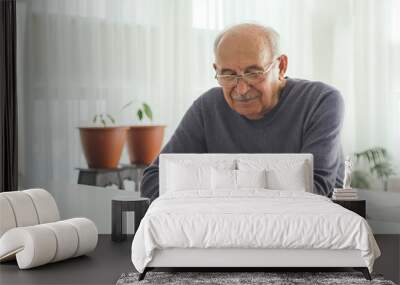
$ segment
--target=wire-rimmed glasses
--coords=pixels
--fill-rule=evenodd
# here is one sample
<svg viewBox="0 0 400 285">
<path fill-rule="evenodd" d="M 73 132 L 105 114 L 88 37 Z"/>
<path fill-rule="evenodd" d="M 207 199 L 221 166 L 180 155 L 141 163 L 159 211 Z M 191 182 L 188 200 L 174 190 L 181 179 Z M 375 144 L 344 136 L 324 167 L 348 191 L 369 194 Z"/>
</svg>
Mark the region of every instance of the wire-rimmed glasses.
<svg viewBox="0 0 400 285">
<path fill-rule="evenodd" d="M 239 79 L 243 79 L 247 84 L 252 85 L 256 84 L 264 80 L 265 80 L 267 74 L 272 68 L 276 60 L 280 59 L 278 58 L 274 60 L 263 70 L 245 73 L 243 75 L 229 74 L 216 74 L 215 77 L 220 85 L 224 87 L 233 87 L 237 85 L 239 81 Z"/>
</svg>

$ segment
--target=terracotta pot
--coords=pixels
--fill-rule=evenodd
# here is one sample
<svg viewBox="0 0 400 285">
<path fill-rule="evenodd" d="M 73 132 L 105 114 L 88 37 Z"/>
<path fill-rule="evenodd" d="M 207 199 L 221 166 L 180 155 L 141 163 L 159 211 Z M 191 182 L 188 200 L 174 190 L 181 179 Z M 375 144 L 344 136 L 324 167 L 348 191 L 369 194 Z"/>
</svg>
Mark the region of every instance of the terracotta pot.
<svg viewBox="0 0 400 285">
<path fill-rule="evenodd" d="M 130 162 L 133 164 L 144 164 L 148 165 L 153 161 L 160 152 L 164 134 L 165 125 L 152 125 L 148 126 L 130 126 L 127 135 L 127 145 Z"/>
<path fill-rule="evenodd" d="M 79 127 L 81 142 L 84 154 L 89 168 L 116 168 L 118 165 L 125 141 L 128 128 L 126 127 Z"/>
</svg>

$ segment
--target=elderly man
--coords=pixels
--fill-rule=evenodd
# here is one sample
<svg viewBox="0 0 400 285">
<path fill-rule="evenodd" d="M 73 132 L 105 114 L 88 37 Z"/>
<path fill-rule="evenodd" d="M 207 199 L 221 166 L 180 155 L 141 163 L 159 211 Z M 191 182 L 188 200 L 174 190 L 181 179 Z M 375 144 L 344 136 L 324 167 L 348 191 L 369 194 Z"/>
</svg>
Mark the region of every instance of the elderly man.
<svg viewBox="0 0 400 285">
<path fill-rule="evenodd" d="M 221 87 L 211 89 L 198 98 L 188 110 L 170 140 L 161 153 L 312 153 L 314 157 L 314 192 L 323 195 L 330 195 L 335 185 L 342 183 L 343 161 L 340 144 L 340 132 L 342 124 L 344 105 L 340 93 L 335 89 L 323 83 L 285 77 L 288 63 L 287 56 L 279 53 L 279 36 L 273 29 L 253 24 L 242 24 L 232 27 L 220 34 L 214 44 L 216 79 Z M 158 195 L 158 158 L 145 171 L 141 187 L 143 196 L 148 197 L 153 201 Z"/>
</svg>

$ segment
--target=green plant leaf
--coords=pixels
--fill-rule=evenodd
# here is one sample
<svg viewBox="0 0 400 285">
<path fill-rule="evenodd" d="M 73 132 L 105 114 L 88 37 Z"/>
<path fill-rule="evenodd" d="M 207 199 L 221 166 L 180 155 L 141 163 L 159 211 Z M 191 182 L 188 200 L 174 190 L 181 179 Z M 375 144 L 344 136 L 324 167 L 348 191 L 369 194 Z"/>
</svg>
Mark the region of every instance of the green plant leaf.
<svg viewBox="0 0 400 285">
<path fill-rule="evenodd" d="M 124 105 L 121 109 L 121 111 L 125 109 L 131 105 L 132 105 L 134 101 L 133 100 Z"/>
<path fill-rule="evenodd" d="M 138 109 L 137 113 L 137 117 L 138 117 L 140 121 L 143 119 L 143 111 L 140 109 Z"/>
<path fill-rule="evenodd" d="M 370 151 L 370 154 L 372 158 L 373 163 L 375 166 L 378 162 L 380 158 L 379 158 L 380 156 L 378 152 L 377 153 L 374 149 Z"/>
<path fill-rule="evenodd" d="M 106 126 L 106 122 L 103 117 L 103 114 L 100 114 L 99 118 L 100 116 L 100 120 L 104 128 Z"/>
<path fill-rule="evenodd" d="M 395 174 L 394 168 L 390 162 L 390 159 L 388 153 L 385 148 L 381 147 L 373 147 L 362 152 L 354 153 L 357 163 L 362 160 L 366 160 L 368 163 L 369 173 L 363 171 L 355 170 L 353 173 L 353 177 L 357 177 L 355 183 L 359 183 L 362 186 L 366 187 L 367 183 L 369 184 L 368 177 L 370 175 L 374 176 L 385 183 L 389 176 Z"/>
<path fill-rule="evenodd" d="M 374 147 L 358 153 L 354 154 L 357 160 L 357 162 L 362 158 L 367 160 L 370 165 L 373 166 L 388 159 L 387 150 L 381 147 Z"/>
<path fill-rule="evenodd" d="M 153 119 L 152 111 L 150 107 L 147 103 L 143 103 L 142 106 L 143 106 L 143 110 L 146 116 L 152 121 Z"/>
<path fill-rule="evenodd" d="M 391 175 L 395 174 L 389 162 L 385 161 L 386 162 L 382 162 L 378 163 L 371 168 L 371 173 L 375 173 L 378 178 L 383 180 L 388 178 Z"/>
<path fill-rule="evenodd" d="M 354 188 L 368 189 L 370 188 L 370 184 L 368 180 L 368 173 L 358 170 L 356 170 L 352 172 L 351 186 Z"/>
<path fill-rule="evenodd" d="M 371 163 L 372 159 L 371 151 L 369 150 L 367 151 L 366 152 L 366 157 L 368 161 L 368 163 Z"/>
<path fill-rule="evenodd" d="M 99 113 L 94 116 L 92 122 L 95 124 L 98 120 L 103 126 L 103 127 L 107 126 L 107 120 L 108 120 L 113 124 L 117 123 L 116 122 L 116 121 L 113 116 L 112 116 L 109 114 Z"/>
<path fill-rule="evenodd" d="M 110 114 L 106 114 L 106 115 L 112 123 L 113 124 L 115 124 L 116 121 L 115 120 Z"/>
</svg>

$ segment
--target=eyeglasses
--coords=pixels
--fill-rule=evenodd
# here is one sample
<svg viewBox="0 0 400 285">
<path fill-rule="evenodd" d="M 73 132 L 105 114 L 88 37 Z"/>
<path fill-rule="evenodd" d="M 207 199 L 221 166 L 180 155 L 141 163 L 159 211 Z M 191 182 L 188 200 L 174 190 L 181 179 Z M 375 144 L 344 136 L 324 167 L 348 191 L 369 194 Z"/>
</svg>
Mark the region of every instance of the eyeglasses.
<svg viewBox="0 0 400 285">
<path fill-rule="evenodd" d="M 242 75 L 233 75 L 216 74 L 215 77 L 220 85 L 224 87 L 233 87 L 237 85 L 239 81 L 239 79 L 243 79 L 247 84 L 252 85 L 259 83 L 264 80 L 265 80 L 267 74 L 272 68 L 276 60 L 280 60 L 277 58 L 271 62 L 266 69 L 258 71 L 245 73 Z"/>
</svg>

